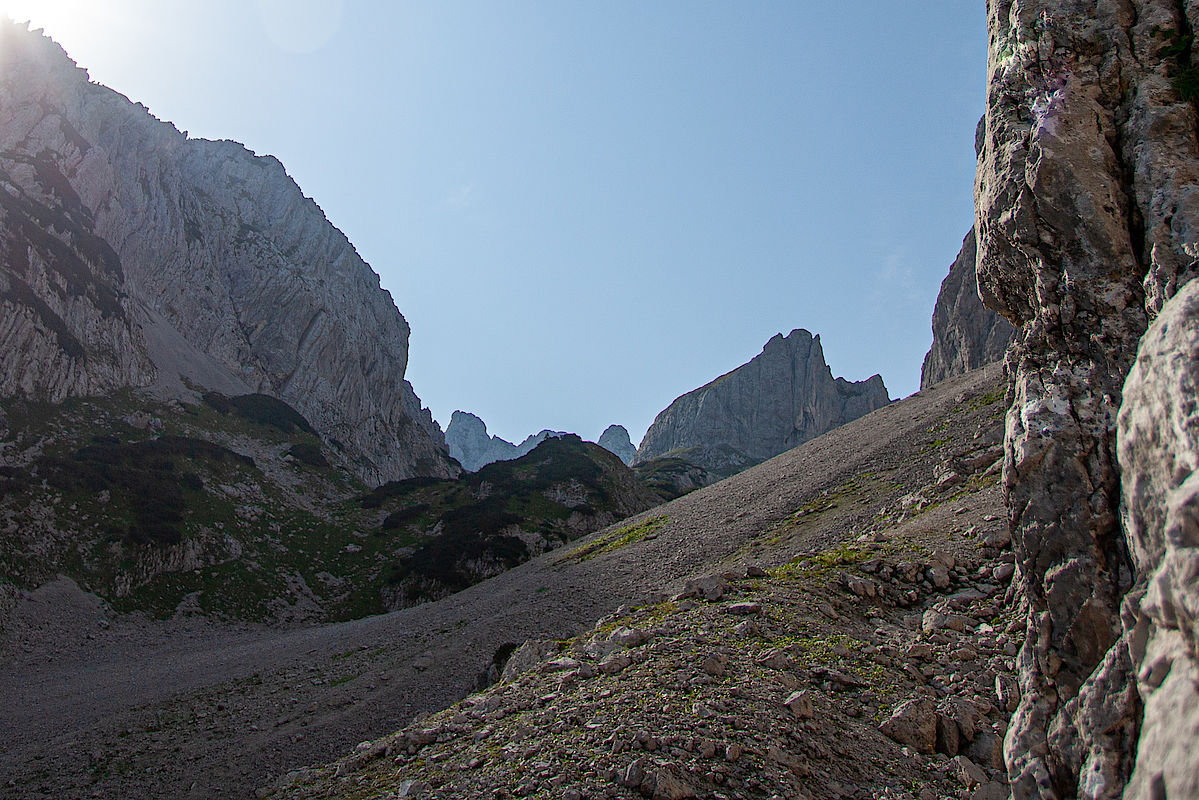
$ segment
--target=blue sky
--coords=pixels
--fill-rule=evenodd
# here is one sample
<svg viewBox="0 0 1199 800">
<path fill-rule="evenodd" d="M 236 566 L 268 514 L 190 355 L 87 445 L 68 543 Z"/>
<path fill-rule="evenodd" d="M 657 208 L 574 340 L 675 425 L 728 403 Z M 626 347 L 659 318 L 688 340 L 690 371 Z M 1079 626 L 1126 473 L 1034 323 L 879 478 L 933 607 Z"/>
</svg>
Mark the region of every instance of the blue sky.
<svg viewBox="0 0 1199 800">
<path fill-rule="evenodd" d="M 803 327 L 820 334 L 833 374 L 857 380 L 880 371 L 894 398 L 916 391 L 936 292 L 972 220 L 973 131 L 984 104 L 985 14 L 982 2 L 868 0 L 860 3 L 517 0 L 416 2 L 289 0 L 162 2 L 143 0 L 0 0 L 0 10 L 43 27 L 97 79 L 196 136 L 237 139 L 258 153 L 273 153 L 374 267 L 412 327 L 409 379 L 443 425 L 457 407 L 479 414 L 492 432 L 514 441 L 542 428 L 571 430 L 593 439 L 611 422 L 623 423 L 637 442 L 657 412 L 677 396 L 752 358 L 773 334 Z"/>
</svg>

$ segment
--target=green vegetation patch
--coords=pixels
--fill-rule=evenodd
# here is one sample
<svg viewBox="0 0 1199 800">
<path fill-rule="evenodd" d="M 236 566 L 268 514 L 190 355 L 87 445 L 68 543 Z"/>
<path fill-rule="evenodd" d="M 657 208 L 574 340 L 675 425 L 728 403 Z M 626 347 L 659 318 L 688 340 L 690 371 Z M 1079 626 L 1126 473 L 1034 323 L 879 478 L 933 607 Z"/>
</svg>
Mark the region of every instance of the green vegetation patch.
<svg viewBox="0 0 1199 800">
<path fill-rule="evenodd" d="M 201 395 L 204 403 L 223 414 L 234 415 L 255 423 L 274 427 L 286 434 L 298 431 L 315 435 L 315 430 L 299 412 L 283 401 L 265 394 L 250 394 L 232 397 L 210 391 Z"/>
<path fill-rule="evenodd" d="M 618 549 L 642 540 L 657 531 L 670 521 L 668 516 L 662 515 L 642 522 L 623 526 L 607 533 L 569 554 L 569 558 L 579 563 Z"/>
</svg>

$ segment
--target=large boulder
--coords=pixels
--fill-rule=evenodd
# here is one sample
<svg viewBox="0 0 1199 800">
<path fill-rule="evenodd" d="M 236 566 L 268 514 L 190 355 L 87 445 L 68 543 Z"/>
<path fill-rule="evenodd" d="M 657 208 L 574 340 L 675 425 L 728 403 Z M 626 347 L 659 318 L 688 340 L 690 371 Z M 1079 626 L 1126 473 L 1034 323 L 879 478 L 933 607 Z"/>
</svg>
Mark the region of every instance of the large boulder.
<svg viewBox="0 0 1199 800">
<path fill-rule="evenodd" d="M 1125 797 L 1199 797 L 1199 601 L 1199 437 L 1199 281 L 1193 281 L 1168 302 L 1142 340 L 1136 362 L 1126 382 L 1118 423 L 1119 462 L 1122 470 L 1125 527 L 1128 545 L 1142 579 L 1128 603 L 1129 648 L 1144 709 L 1134 773 Z"/>
</svg>

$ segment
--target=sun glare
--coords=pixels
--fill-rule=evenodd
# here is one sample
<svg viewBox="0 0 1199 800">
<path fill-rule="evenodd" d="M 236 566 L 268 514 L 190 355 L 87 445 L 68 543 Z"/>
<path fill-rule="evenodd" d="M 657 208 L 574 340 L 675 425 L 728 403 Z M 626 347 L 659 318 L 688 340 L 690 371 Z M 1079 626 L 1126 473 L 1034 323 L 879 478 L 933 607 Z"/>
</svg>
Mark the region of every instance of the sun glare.
<svg viewBox="0 0 1199 800">
<path fill-rule="evenodd" d="M 0 17 L 7 17 L 18 23 L 28 22 L 31 29 L 42 29 L 74 57 L 87 53 L 94 47 L 103 45 L 130 10 L 121 3 L 98 3 L 93 0 L 0 0 Z"/>
</svg>

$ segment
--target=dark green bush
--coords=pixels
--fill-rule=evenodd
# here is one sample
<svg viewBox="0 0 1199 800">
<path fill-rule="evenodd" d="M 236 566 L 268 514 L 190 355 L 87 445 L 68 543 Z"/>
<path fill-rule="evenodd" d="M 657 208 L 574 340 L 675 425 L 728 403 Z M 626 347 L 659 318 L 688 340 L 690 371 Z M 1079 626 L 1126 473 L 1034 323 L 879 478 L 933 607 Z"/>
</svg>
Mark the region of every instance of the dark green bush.
<svg viewBox="0 0 1199 800">
<path fill-rule="evenodd" d="M 304 464 L 316 468 L 328 468 L 330 465 L 324 456 L 320 447 L 310 443 L 297 443 L 288 449 L 287 454 Z"/>
</svg>

